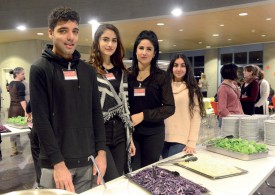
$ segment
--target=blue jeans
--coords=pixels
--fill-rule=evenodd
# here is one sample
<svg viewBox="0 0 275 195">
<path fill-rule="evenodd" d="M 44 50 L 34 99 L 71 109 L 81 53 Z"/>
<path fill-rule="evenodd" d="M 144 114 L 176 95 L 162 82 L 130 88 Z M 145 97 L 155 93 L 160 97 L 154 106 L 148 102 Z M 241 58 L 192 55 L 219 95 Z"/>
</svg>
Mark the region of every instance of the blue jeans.
<svg viewBox="0 0 275 195">
<path fill-rule="evenodd" d="M 162 158 L 166 158 L 176 154 L 182 152 L 182 151 L 185 147 L 185 145 L 183 144 L 172 142 L 164 142 L 164 146 L 162 152 Z"/>
</svg>

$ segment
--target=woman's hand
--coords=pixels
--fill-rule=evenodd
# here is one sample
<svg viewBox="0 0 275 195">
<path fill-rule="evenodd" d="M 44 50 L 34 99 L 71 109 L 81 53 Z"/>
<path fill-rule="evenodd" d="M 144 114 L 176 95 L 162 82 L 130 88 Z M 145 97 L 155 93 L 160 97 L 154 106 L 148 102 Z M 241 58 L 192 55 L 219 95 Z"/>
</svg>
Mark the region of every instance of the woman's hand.
<svg viewBox="0 0 275 195">
<path fill-rule="evenodd" d="M 132 138 L 131 136 L 130 150 L 131 156 L 134 156 L 136 153 L 136 149 Z"/>
<path fill-rule="evenodd" d="M 188 154 L 191 154 L 196 153 L 196 149 L 194 148 L 192 148 L 187 146 L 183 149 L 183 153 L 184 152 Z"/>
<path fill-rule="evenodd" d="M 141 112 L 136 114 L 135 114 L 131 116 L 132 121 L 134 126 L 135 126 L 142 122 L 144 118 L 143 112 Z"/>
</svg>

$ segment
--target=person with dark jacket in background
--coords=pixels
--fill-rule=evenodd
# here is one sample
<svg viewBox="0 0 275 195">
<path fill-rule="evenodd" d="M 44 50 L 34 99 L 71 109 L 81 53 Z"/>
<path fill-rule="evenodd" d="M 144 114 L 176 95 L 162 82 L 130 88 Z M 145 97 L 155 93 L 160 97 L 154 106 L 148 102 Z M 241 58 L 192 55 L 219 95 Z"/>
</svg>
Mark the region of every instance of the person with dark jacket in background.
<svg viewBox="0 0 275 195">
<path fill-rule="evenodd" d="M 75 50 L 78 42 L 79 24 L 79 14 L 75 11 L 69 8 L 60 7 L 53 10 L 49 17 L 49 28 L 48 33 L 50 38 L 52 39 L 53 45 L 48 45 L 42 54 L 41 58 L 31 66 L 30 75 L 30 93 L 33 123 L 33 129 L 37 132 L 40 143 L 40 158 L 42 175 L 40 181 L 41 187 L 63 189 L 73 192 L 80 193 L 86 191 L 92 187 L 92 178 L 96 173 L 96 168 L 92 166 L 91 156 L 95 156 L 95 161 L 103 176 L 106 170 L 105 135 L 105 131 L 99 96 L 96 73 L 92 67 L 80 59 L 80 53 Z M 97 185 L 101 182 L 99 175 L 97 178 Z"/>
<path fill-rule="evenodd" d="M 131 68 L 132 74 L 129 75 L 128 81 L 129 101 L 131 116 L 135 129 L 133 134 L 133 138 L 136 149 L 136 154 L 132 159 L 132 168 L 135 170 L 153 163 L 159 160 L 164 143 L 165 133 L 164 119 L 165 119 L 175 113 L 175 106 L 170 79 L 168 73 L 160 69 L 157 64 L 159 49 L 158 38 L 154 32 L 145 30 L 139 34 L 135 42 L 133 52 L 133 63 Z"/>
</svg>

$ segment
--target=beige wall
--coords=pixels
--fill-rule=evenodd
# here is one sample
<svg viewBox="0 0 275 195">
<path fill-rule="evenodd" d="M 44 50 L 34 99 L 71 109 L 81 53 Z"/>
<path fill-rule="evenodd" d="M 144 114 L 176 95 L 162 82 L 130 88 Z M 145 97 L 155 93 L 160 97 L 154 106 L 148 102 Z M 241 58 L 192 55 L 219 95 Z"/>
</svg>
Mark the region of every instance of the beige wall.
<svg viewBox="0 0 275 195">
<path fill-rule="evenodd" d="M 1 69 L 0 78 L 1 85 L 2 91 L 1 97 L 5 99 L 3 100 L 2 101 L 2 108 L 6 110 L 9 106 L 10 102 L 10 98 L 8 92 L 6 91 L 5 84 L 6 84 L 5 79 L 5 70 L 12 69 L 16 67 L 23 67 L 25 70 L 26 80 L 28 83 L 29 77 L 29 75 L 30 65 L 38 59 L 41 55 L 42 49 L 44 44 L 42 41 L 32 40 L 34 41 L 30 41 L 14 42 L 10 43 L 0 44 L 0 71 Z M 10 80 L 12 80 L 12 76 L 11 74 Z"/>
<path fill-rule="evenodd" d="M 271 85 L 274 90 L 275 88 L 275 43 L 268 43 L 264 44 L 264 50 L 263 54 L 264 66 L 265 78 Z"/>
<path fill-rule="evenodd" d="M 207 96 L 210 97 L 214 97 L 217 91 L 218 77 L 218 49 L 209 49 L 205 50 L 205 62 L 204 73 L 206 74 L 206 78 L 208 82 L 208 92 Z"/>
</svg>

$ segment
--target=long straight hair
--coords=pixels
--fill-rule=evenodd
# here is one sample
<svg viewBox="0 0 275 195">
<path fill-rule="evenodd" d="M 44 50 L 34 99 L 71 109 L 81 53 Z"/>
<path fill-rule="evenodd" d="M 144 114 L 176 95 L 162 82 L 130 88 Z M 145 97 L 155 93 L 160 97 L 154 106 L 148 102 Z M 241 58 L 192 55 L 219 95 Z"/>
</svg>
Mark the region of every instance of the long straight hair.
<svg viewBox="0 0 275 195">
<path fill-rule="evenodd" d="M 187 89 L 188 87 L 189 105 L 189 110 L 191 114 L 191 117 L 193 117 L 194 113 L 194 109 L 195 105 L 194 98 L 195 94 L 197 96 L 200 110 L 200 116 L 202 117 L 206 115 L 206 114 L 203 101 L 203 97 L 201 92 L 198 86 L 196 79 L 194 78 L 194 74 L 192 69 L 191 64 L 189 60 L 184 54 L 180 53 L 173 56 L 168 67 L 167 71 L 171 79 L 171 82 L 175 80 L 174 76 L 173 71 L 174 64 L 176 60 L 181 58 L 184 62 L 186 67 L 186 73 L 182 79 L 186 84 Z"/>
</svg>

